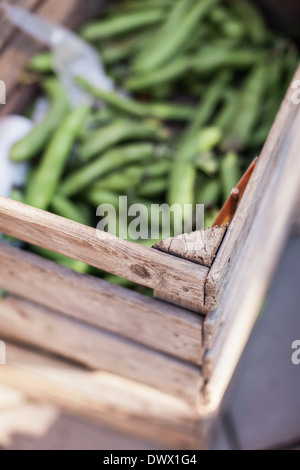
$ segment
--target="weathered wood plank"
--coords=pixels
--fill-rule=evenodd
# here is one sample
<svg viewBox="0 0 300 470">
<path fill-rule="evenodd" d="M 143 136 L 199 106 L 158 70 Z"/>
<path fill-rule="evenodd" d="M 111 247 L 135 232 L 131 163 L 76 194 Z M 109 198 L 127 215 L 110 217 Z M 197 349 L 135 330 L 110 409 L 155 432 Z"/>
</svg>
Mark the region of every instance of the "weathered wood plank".
<svg viewBox="0 0 300 470">
<path fill-rule="evenodd" d="M 69 316 L 128 338 L 155 349 L 196 364 L 201 364 L 202 356 L 202 327 L 203 319 L 198 315 L 153 299 L 128 289 L 123 288 L 94 277 L 80 274 L 33 254 L 0 243 L 0 287 L 9 292 L 35 302 L 51 309 L 55 306 L 55 310 Z"/>
<path fill-rule="evenodd" d="M 43 354 L 39 351 L 33 352 L 7 343 L 8 355 L 8 364 L 0 370 L 0 381 L 11 386 L 17 387 L 33 399 L 54 404 L 67 411 L 76 415 L 85 417 L 112 427 L 164 445 L 182 449 L 189 448 L 194 449 L 200 446 L 198 427 L 199 416 L 192 409 L 182 402 L 151 388 L 102 371 L 96 372 L 88 371 L 74 365 Z"/>
<path fill-rule="evenodd" d="M 0 413 L 9 409 L 18 407 L 23 404 L 25 403 L 26 399 L 24 394 L 18 390 L 12 388 L 1 384 L 0 389 Z"/>
<path fill-rule="evenodd" d="M 269 191 L 269 187 L 272 183 L 270 176 L 271 172 L 274 177 L 280 179 L 281 173 L 281 169 L 278 162 L 278 152 L 282 145 L 284 139 L 295 120 L 298 110 L 298 106 L 292 103 L 292 95 L 295 90 L 289 87 L 289 89 L 264 147 L 258 161 L 241 202 L 233 219 L 228 229 L 222 244 L 207 278 L 205 293 L 205 306 L 211 310 L 215 309 L 227 288 L 227 282 L 231 277 L 231 273 L 240 255 L 240 250 L 252 227 L 252 223 L 261 205 L 261 200 Z M 300 80 L 300 67 L 293 78 L 293 80 Z M 272 236 L 272 230 L 270 226 L 270 236 Z M 288 180 L 284 183 L 288 185 Z"/>
<path fill-rule="evenodd" d="M 271 133 L 260 158 L 250 188 L 250 202 L 245 195 L 245 202 L 240 211 L 240 223 L 244 222 L 248 231 L 246 236 L 242 227 L 243 238 L 237 238 L 236 252 L 230 270 L 230 278 L 226 292 L 217 309 L 210 317 L 207 323 L 211 328 L 205 332 L 218 338 L 205 356 L 205 373 L 209 379 L 205 389 L 206 399 L 212 408 L 216 408 L 220 402 L 255 322 L 291 228 L 293 221 L 294 208 L 298 197 L 299 189 L 300 161 L 299 157 L 300 135 L 298 131 L 300 127 L 300 107 L 291 102 L 291 90 L 289 90 Z M 300 68 L 295 76 L 300 78 Z"/>
<path fill-rule="evenodd" d="M 103 369 L 111 372 L 146 384 L 187 402 L 192 406 L 197 407 L 197 393 L 201 385 L 201 372 L 199 368 L 142 346 L 138 344 L 78 321 L 66 317 L 28 301 L 13 297 L 6 297 L 0 303 L 0 329 L 2 338 L 10 338 L 48 350 L 85 365 L 94 369 Z"/>
<path fill-rule="evenodd" d="M 144 246 L 120 239 L 112 235 L 77 223 L 32 207 L 1 197 L 0 202 L 0 231 L 25 241 L 57 252 L 81 261 L 98 268 L 140 284 L 169 293 L 179 298 L 194 302 L 199 305 L 199 310 L 204 302 L 204 284 L 208 270 L 208 268 L 158 251 Z"/>
</svg>

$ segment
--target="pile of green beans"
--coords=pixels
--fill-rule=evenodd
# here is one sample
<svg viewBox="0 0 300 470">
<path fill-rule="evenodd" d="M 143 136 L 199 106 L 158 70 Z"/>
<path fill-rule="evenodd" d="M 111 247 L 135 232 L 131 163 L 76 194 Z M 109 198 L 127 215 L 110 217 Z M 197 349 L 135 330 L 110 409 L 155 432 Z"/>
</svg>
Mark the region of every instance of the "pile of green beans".
<svg viewBox="0 0 300 470">
<path fill-rule="evenodd" d="M 205 204 L 205 226 L 211 225 L 220 207 L 251 161 L 261 150 L 298 62 L 298 51 L 291 41 L 270 30 L 259 13 L 248 0 L 121 0 L 107 7 L 100 19 L 84 26 L 80 34 L 98 50 L 107 72 L 115 80 L 116 88 L 108 93 L 89 84 L 84 77 L 77 77 L 77 84 L 94 96 L 94 104 L 91 108 L 81 107 L 70 109 L 65 92 L 53 71 L 53 58 L 47 51 L 32 58 L 27 67 L 40 78 L 42 94 L 48 97 L 49 109 L 45 117 L 30 134 L 12 147 L 11 159 L 16 162 L 30 161 L 31 168 L 25 187 L 13 192 L 12 197 L 34 206 L 87 225 L 96 226 L 96 207 L 102 203 L 112 204 L 118 212 L 119 196 L 128 195 L 129 204 L 141 202 L 147 207 L 149 225 L 151 220 L 151 204 Z M 81 272 L 92 272 L 87 266 L 51 252 L 31 247 L 40 254 Z M 128 286 L 128 281 L 112 276 L 105 276 L 109 281 Z M 151 239 L 137 242 L 151 244 Z"/>
</svg>

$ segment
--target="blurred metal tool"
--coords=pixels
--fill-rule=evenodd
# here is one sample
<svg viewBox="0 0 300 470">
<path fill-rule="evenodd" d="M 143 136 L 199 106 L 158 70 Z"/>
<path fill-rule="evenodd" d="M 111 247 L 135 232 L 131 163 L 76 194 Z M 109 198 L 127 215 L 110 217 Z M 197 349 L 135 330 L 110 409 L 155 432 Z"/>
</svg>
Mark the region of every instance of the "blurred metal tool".
<svg viewBox="0 0 300 470">
<path fill-rule="evenodd" d="M 93 85 L 100 88 L 104 91 L 109 91 L 113 89 L 114 83 L 106 74 L 99 55 L 97 51 L 78 36 L 64 27 L 44 19 L 19 7 L 13 6 L 6 3 L 0 3 L 11 22 L 23 31 L 46 45 L 52 50 L 54 61 L 54 68 L 62 83 L 66 90 L 71 106 L 77 106 L 83 104 L 91 104 L 94 100 L 88 93 L 84 91 L 75 83 L 74 78 L 78 77 L 82 77 Z"/>
</svg>

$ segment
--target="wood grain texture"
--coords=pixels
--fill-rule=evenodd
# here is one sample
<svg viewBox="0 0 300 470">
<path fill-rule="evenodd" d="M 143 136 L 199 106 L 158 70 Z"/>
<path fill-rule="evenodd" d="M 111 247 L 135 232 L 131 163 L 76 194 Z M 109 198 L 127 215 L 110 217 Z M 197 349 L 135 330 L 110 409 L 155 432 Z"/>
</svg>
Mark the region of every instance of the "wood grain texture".
<svg viewBox="0 0 300 470">
<path fill-rule="evenodd" d="M 187 402 L 196 408 L 198 402 L 198 392 L 201 386 L 201 372 L 199 368 L 188 364 L 157 352 L 110 333 L 104 331 L 81 322 L 71 319 L 28 301 L 13 297 L 6 297 L 0 303 L 0 330 L 3 338 L 11 338 L 56 353 L 94 369 L 102 369 L 146 384 Z"/>
<path fill-rule="evenodd" d="M 227 229 L 227 225 L 218 226 L 210 227 L 204 230 L 200 230 L 187 234 L 188 233 L 183 234 L 163 240 L 156 244 L 152 247 L 166 253 L 171 254 L 207 267 L 211 267 L 217 252 Z"/>
<path fill-rule="evenodd" d="M 30 101 L 35 90 L 31 87 L 20 85 L 20 77 L 30 57 L 41 50 L 44 46 L 33 39 L 14 29 L 12 30 L 10 25 L 6 19 L 2 18 L 3 23 L 5 26 L 5 32 L 0 31 L 0 37 L 3 38 L 3 50 L 1 51 L 0 62 L 1 80 L 5 81 L 7 89 L 7 105 L 0 107 L 0 116 L 16 112 L 21 112 Z M 87 18 L 94 17 L 95 13 L 100 11 L 104 2 L 100 1 L 88 0 L 84 2 L 77 0 L 43 0 L 45 1 L 24 0 L 22 5 L 20 1 L 17 3 L 30 9 L 34 8 L 36 13 L 49 20 L 66 25 L 71 28 L 75 28 L 82 24 Z M 9 43 L 5 42 L 8 36 Z M 11 30 L 14 35 L 10 35 Z"/>
<path fill-rule="evenodd" d="M 7 343 L 8 355 L 8 363 L 6 367 L 0 368 L 0 382 L 18 388 L 31 398 L 35 400 L 54 404 L 70 413 L 97 421 L 109 426 L 172 448 L 184 449 L 188 448 L 195 449 L 200 447 L 201 443 L 199 437 L 199 416 L 185 403 L 146 386 L 102 371 L 95 372 L 87 370 L 44 354 L 40 351 L 32 351 Z"/>
<path fill-rule="evenodd" d="M 171 355 L 199 365 L 202 359 L 202 327 L 203 319 L 198 315 L 153 299 L 128 289 L 123 288 L 94 277 L 77 273 L 69 269 L 30 253 L 0 243 L 0 287 L 9 292 L 37 303 L 46 307 L 51 308 L 66 315 L 112 332 Z"/>
<path fill-rule="evenodd" d="M 204 282 L 209 268 L 172 256 L 162 253 L 150 248 L 120 239 L 110 234 L 94 229 L 46 212 L 0 197 L 0 231 L 13 236 L 22 240 L 65 255 L 84 262 L 90 265 L 140 284 L 172 294 L 176 297 L 197 303 L 200 309 L 204 301 Z"/>
<path fill-rule="evenodd" d="M 240 249 L 245 241 L 252 226 L 252 222 L 256 215 L 261 205 L 261 198 L 265 197 L 265 193 L 270 191 L 269 187 L 272 183 L 270 176 L 274 174 L 273 178 L 280 179 L 281 171 L 278 160 L 278 154 L 283 145 L 283 141 L 295 121 L 298 110 L 298 106 L 292 103 L 292 95 L 295 91 L 290 86 L 269 136 L 263 149 L 246 190 L 243 198 L 231 223 L 212 267 L 207 278 L 205 292 L 205 306 L 213 311 L 226 290 L 227 282 L 230 278 L 236 262 L 240 255 Z M 293 80 L 300 79 L 300 67 L 294 76 Z M 272 238 L 272 229 L 270 235 Z"/>
<path fill-rule="evenodd" d="M 0 413 L 4 411 L 7 411 L 8 409 L 17 408 L 25 403 L 26 401 L 25 395 L 20 391 L 7 386 L 1 384 L 0 389 Z"/>
<path fill-rule="evenodd" d="M 210 335 L 209 346 L 213 343 L 212 339 L 216 338 L 211 348 L 206 354 L 204 372 L 208 380 L 205 390 L 205 397 L 211 408 L 216 409 L 219 405 L 258 315 L 292 225 L 295 206 L 299 191 L 300 161 L 299 157 L 300 137 L 300 107 L 291 102 L 291 90 L 289 90 L 258 163 L 250 184 L 249 192 L 237 216 L 245 225 L 242 229 L 242 238 L 238 238 L 226 293 L 223 297 L 217 309 L 208 320 L 205 332 Z M 223 256 L 227 248 L 225 244 L 223 251 L 219 256 Z M 295 78 L 300 78 L 299 69 Z M 248 230 L 247 237 L 244 231 Z"/>
</svg>

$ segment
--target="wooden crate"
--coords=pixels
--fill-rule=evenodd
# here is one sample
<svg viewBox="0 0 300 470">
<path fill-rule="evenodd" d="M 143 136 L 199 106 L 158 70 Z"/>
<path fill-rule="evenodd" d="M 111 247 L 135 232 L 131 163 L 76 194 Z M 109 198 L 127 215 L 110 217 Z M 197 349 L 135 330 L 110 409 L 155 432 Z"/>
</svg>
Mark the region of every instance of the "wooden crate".
<svg viewBox="0 0 300 470">
<path fill-rule="evenodd" d="M 217 412 L 228 384 L 253 326 L 293 222 L 300 180 L 299 140 L 300 108 L 291 100 L 295 90 L 290 87 L 237 212 L 223 240 L 212 266 L 208 267 L 120 239 L 108 234 L 96 234 L 96 230 L 8 199 L 0 198 L 0 231 L 25 241 L 60 253 L 151 288 L 169 302 L 149 298 L 90 276 L 79 274 L 30 253 L 0 244 L 0 287 L 11 293 L 0 302 L 0 338 L 7 342 L 7 365 L 0 368 L 0 379 L 6 384 L 18 387 L 31 397 L 52 402 L 68 410 L 173 447 L 188 448 L 204 446 L 210 423 Z M 20 46 L 25 37 L 10 30 L 10 44 L 4 44 L 0 59 L 0 70 L 14 58 L 19 58 L 13 68 L 7 104 L 1 108 L 2 114 L 18 111 L 24 104 L 24 92 L 17 84 L 19 73 L 28 57 Z M 49 18 L 64 22 L 75 13 L 79 2 L 68 0 L 66 10 L 55 9 L 52 1 L 24 2 Z M 300 68 L 294 79 L 300 79 Z"/>
</svg>

